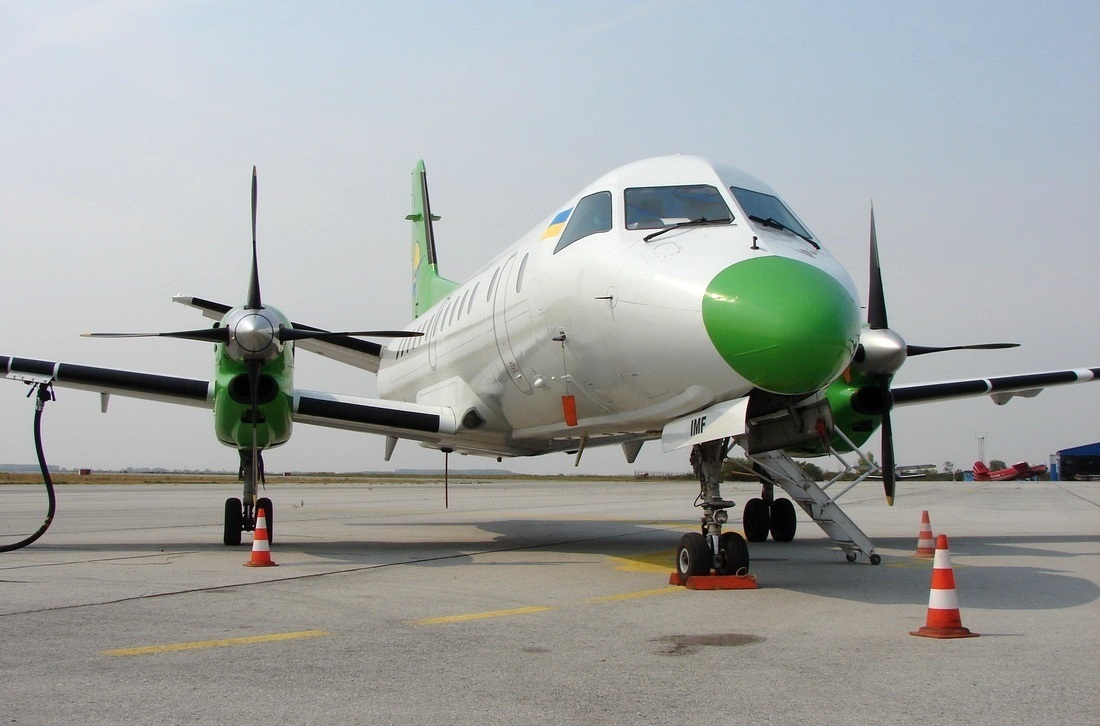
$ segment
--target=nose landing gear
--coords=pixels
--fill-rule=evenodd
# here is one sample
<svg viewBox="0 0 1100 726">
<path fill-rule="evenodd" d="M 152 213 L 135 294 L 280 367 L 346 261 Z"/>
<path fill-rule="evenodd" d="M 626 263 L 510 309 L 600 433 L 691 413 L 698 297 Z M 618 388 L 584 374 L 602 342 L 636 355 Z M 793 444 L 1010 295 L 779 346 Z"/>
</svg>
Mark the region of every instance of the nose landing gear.
<svg viewBox="0 0 1100 726">
<path fill-rule="evenodd" d="M 240 452 L 241 464 L 238 476 L 243 482 L 243 498 L 230 497 L 225 502 L 223 542 L 226 546 L 237 546 L 241 544 L 243 531 L 251 532 L 255 530 L 258 509 L 264 509 L 269 543 L 273 540 L 273 505 L 270 498 L 262 497 L 257 499 L 258 483 L 265 483 L 263 460 L 260 450 L 256 452 L 257 466 L 253 469 L 250 449 L 242 449 Z"/>
<path fill-rule="evenodd" d="M 730 439 L 723 439 L 694 445 L 692 449 L 691 458 L 693 469 L 700 482 L 700 493 L 695 504 L 703 509 L 700 533 L 688 533 L 681 538 L 676 557 L 677 571 L 682 581 L 686 582 L 689 577 L 710 575 L 712 570 L 719 575 L 743 575 L 748 573 L 749 557 L 745 540 L 738 532 L 722 532 L 723 526 L 728 520 L 727 509 L 734 506 L 734 502 L 723 499 L 720 490 L 722 478 L 722 466 L 730 447 Z"/>
</svg>

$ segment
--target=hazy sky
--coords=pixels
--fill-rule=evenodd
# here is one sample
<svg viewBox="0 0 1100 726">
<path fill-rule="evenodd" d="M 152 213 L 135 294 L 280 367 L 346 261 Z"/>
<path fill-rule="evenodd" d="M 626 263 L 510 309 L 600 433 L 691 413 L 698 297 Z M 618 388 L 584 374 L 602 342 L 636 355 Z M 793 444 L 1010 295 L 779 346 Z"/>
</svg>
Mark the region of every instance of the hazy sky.
<svg viewBox="0 0 1100 726">
<path fill-rule="evenodd" d="M 866 295 L 868 211 L 874 201 L 891 325 L 912 344 L 1020 341 L 1017 351 L 949 353 L 910 360 L 895 381 L 905 383 L 1100 365 L 1100 6 L 1095 2 L 540 2 L 105 2 L 0 2 L 0 242 L 3 246 L 0 353 L 204 378 L 213 370 L 209 345 L 169 340 L 87 340 L 80 332 L 179 330 L 207 325 L 197 312 L 169 301 L 182 292 L 236 304 L 244 301 L 249 261 L 250 168 L 258 165 L 260 265 L 264 299 L 299 321 L 333 329 L 403 326 L 409 319 L 409 175 L 418 158 L 427 162 L 443 273 L 461 280 L 588 182 L 623 163 L 672 152 L 699 154 L 740 167 L 774 186 L 848 269 Z M 1041 461 L 1058 449 L 1100 440 L 1100 383 L 1057 389 L 998 408 L 986 398 L 895 411 L 898 463 L 973 463 L 983 436 L 988 458 Z M 237 454 L 217 444 L 208 411 L 116 398 L 104 417 L 95 394 L 62 390 L 46 412 L 44 434 L 50 463 L 71 467 L 153 466 L 234 469 Z M 289 444 L 266 455 L 269 471 L 390 469 L 441 465 L 441 456 L 405 441 L 384 465 L 382 438 L 299 426 Z M 33 462 L 32 404 L 19 384 L 0 384 L 0 462 Z M 295 381 L 300 387 L 374 396 L 374 376 L 301 352 Z M 617 448 L 586 453 L 580 471 L 687 470 L 687 451 L 664 457 L 652 442 L 631 467 Z M 572 471 L 571 456 L 503 463 L 516 471 Z M 497 466 L 489 459 L 460 459 L 454 466 Z"/>
</svg>

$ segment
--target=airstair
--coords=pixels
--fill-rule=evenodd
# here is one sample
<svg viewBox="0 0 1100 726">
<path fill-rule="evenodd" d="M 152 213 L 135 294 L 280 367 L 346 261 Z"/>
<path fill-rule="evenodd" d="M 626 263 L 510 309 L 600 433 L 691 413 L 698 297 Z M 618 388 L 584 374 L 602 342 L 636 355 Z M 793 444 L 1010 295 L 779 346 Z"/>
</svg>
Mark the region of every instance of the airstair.
<svg viewBox="0 0 1100 726">
<path fill-rule="evenodd" d="M 800 466 L 781 449 L 750 454 L 749 458 L 762 468 L 773 483 L 781 487 L 821 528 L 845 554 L 846 559 L 853 563 L 860 554 L 866 555 L 874 566 L 882 561 L 870 540 L 836 503 L 839 498 L 857 484 L 864 480 L 866 474 L 832 497 L 825 491 L 839 480 L 839 476 L 821 487 L 803 471 Z"/>
</svg>

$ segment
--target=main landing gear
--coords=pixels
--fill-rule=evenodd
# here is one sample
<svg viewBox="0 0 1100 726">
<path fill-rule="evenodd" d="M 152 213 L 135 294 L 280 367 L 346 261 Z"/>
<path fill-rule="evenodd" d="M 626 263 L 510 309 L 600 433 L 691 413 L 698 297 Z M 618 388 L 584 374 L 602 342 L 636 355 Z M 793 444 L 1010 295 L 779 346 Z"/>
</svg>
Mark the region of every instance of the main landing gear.
<svg viewBox="0 0 1100 726">
<path fill-rule="evenodd" d="M 265 483 L 262 456 L 260 451 L 256 452 L 256 468 L 252 466 L 252 451 L 247 448 L 240 450 L 241 465 L 238 476 L 244 482 L 242 498 L 229 497 L 225 502 L 223 541 L 226 546 L 239 546 L 242 540 L 242 532 L 255 530 L 258 509 L 262 509 L 265 514 L 269 544 L 273 539 L 273 504 L 268 497 L 257 498 L 257 483 Z"/>
<path fill-rule="evenodd" d="M 789 499 L 775 499 L 774 495 L 775 485 L 760 465 L 754 465 L 754 470 L 762 485 L 761 497 L 751 499 L 746 503 L 743 514 L 743 525 L 746 539 L 750 542 L 764 542 L 770 533 L 773 539 L 778 542 L 789 542 L 793 540 L 796 531 L 797 523 L 794 505 Z"/>
<path fill-rule="evenodd" d="M 712 569 L 720 575 L 741 575 L 749 573 L 749 557 L 745 539 L 736 532 L 722 533 L 723 526 L 728 520 L 728 508 L 734 506 L 734 502 L 723 499 L 720 492 L 722 477 L 722 466 L 730 447 L 729 438 L 693 445 L 691 456 L 693 469 L 700 482 L 701 491 L 696 503 L 704 512 L 701 522 L 701 533 L 690 533 L 682 536 L 677 552 L 676 563 L 678 574 L 685 583 L 690 576 L 710 575 Z"/>
</svg>

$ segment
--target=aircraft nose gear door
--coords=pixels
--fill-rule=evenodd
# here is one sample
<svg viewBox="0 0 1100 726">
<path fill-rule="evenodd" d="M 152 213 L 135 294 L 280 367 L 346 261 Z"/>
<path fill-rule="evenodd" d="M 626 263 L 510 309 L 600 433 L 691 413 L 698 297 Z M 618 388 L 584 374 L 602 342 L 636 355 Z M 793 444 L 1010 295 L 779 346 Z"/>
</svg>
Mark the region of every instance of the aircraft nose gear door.
<svg viewBox="0 0 1100 726">
<path fill-rule="evenodd" d="M 677 552 L 677 570 L 682 581 L 686 581 L 688 577 L 710 574 L 712 568 L 720 575 L 748 574 L 749 558 L 746 543 L 742 536 L 736 532 L 722 533 L 722 527 L 728 520 L 727 509 L 734 506 L 734 502 L 723 499 L 721 495 L 722 467 L 730 447 L 730 439 L 722 439 L 694 445 L 691 454 L 691 465 L 700 482 L 700 493 L 695 504 L 702 508 L 701 533 L 689 533 L 682 537 Z"/>
</svg>

